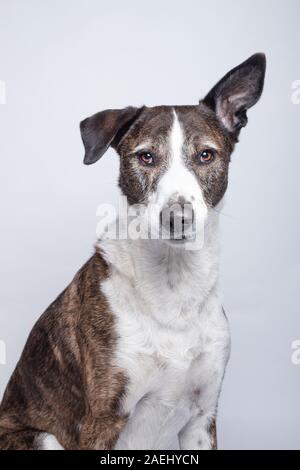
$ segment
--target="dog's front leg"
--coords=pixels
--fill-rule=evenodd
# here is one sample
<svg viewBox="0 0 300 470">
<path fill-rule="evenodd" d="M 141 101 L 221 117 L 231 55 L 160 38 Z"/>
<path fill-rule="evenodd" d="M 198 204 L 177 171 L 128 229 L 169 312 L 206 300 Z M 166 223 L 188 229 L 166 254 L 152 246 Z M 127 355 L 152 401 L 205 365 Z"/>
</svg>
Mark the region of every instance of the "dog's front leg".
<svg viewBox="0 0 300 470">
<path fill-rule="evenodd" d="M 114 447 L 122 429 L 126 425 L 127 417 L 111 416 L 102 416 L 98 418 L 92 417 L 91 415 L 86 418 L 81 427 L 80 432 L 80 444 L 78 448 L 88 450 L 110 450 Z"/>
<path fill-rule="evenodd" d="M 191 369 L 189 390 L 188 390 L 191 412 L 191 418 L 180 432 L 179 437 L 180 448 L 184 450 L 208 450 L 217 448 L 216 427 L 216 416 L 218 401 L 226 365 L 228 360 L 230 347 L 230 339 L 227 321 L 222 309 L 216 309 L 213 316 L 209 320 L 210 325 L 208 327 L 207 342 L 204 350 L 194 362 Z"/>
<path fill-rule="evenodd" d="M 128 417 L 121 412 L 120 405 L 122 397 L 125 391 L 126 382 L 126 378 L 122 370 L 110 365 L 110 355 L 114 345 L 108 331 L 105 343 L 101 341 L 102 321 L 99 321 L 99 312 L 96 312 L 92 318 L 87 314 L 85 316 L 87 324 L 82 320 L 83 325 L 81 329 L 82 344 L 82 348 L 81 352 L 84 365 L 84 382 L 86 409 L 86 413 L 77 427 L 78 439 L 78 448 L 84 450 L 111 450 L 115 445 L 119 436 L 127 421 Z M 90 325 L 93 325 L 92 330 Z"/>
<path fill-rule="evenodd" d="M 192 415 L 190 419 L 183 429 L 179 433 L 179 438 L 180 448 L 183 450 L 205 450 L 216 449 L 217 445 L 216 432 L 216 415 L 218 398 L 219 396 L 224 369 L 221 371 L 214 371 L 208 379 L 206 385 L 203 381 L 199 381 L 197 388 L 193 388 L 191 391 L 191 403 Z"/>
<path fill-rule="evenodd" d="M 179 441 L 181 450 L 208 450 L 217 449 L 216 421 L 216 416 L 213 417 L 209 415 L 195 415 L 179 433 Z"/>
</svg>

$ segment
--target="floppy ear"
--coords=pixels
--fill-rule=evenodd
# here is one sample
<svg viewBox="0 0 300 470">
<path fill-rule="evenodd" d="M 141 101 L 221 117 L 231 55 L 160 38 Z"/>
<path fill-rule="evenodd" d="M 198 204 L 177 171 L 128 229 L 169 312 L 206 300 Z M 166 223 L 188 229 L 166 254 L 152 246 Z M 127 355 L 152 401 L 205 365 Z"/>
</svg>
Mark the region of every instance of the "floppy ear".
<svg viewBox="0 0 300 470">
<path fill-rule="evenodd" d="M 247 125 L 247 110 L 253 106 L 259 99 L 263 90 L 266 65 L 266 60 L 265 55 L 261 53 L 257 53 L 225 75 L 214 87 L 203 100 L 206 105 L 213 109 L 227 130 L 237 136 L 241 128 Z"/>
<path fill-rule="evenodd" d="M 85 149 L 84 163 L 88 165 L 94 163 L 105 153 L 109 146 L 115 146 L 138 116 L 143 108 L 128 107 L 120 110 L 108 110 L 100 112 L 82 121 L 80 124 L 81 135 Z"/>
</svg>

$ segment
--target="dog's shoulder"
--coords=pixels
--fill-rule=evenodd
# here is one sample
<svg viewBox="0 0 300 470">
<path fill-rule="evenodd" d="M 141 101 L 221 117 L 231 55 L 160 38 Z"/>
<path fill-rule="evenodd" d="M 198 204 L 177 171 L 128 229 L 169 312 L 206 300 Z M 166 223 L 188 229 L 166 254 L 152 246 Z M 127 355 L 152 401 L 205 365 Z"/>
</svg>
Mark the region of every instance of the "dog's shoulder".
<svg viewBox="0 0 300 470">
<path fill-rule="evenodd" d="M 111 354 L 115 341 L 115 334 L 113 318 L 100 287 L 101 283 L 108 275 L 109 268 L 100 251 L 96 250 L 93 256 L 84 264 L 64 291 L 54 300 L 37 321 L 30 333 L 19 361 L 6 389 L 0 408 L 0 426 L 7 421 L 10 429 L 17 429 L 18 420 L 7 416 L 22 416 L 23 422 L 26 426 L 35 429 L 49 429 L 47 410 L 44 404 L 55 390 L 54 409 L 63 409 L 64 403 L 68 403 L 73 412 L 64 419 L 72 421 L 63 424 L 72 427 L 74 422 L 80 422 L 86 411 L 86 374 L 90 378 L 91 384 L 106 393 L 109 388 L 109 367 Z M 123 389 L 125 379 L 120 375 L 115 378 L 115 387 L 111 392 L 112 401 Z M 57 422 L 52 431 L 58 437 L 61 432 L 61 424 Z M 110 410 L 111 402 L 105 400 L 102 405 Z"/>
</svg>

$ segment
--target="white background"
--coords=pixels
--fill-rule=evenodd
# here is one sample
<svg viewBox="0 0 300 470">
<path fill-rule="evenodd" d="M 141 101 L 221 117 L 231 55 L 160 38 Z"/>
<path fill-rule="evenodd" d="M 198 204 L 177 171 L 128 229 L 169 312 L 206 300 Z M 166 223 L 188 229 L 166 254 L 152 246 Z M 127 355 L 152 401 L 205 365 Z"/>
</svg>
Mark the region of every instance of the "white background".
<svg viewBox="0 0 300 470">
<path fill-rule="evenodd" d="M 35 321 L 49 304 L 63 289 L 86 259 L 92 254 L 96 225 L 95 211 L 99 203 L 117 201 L 118 158 L 111 149 L 98 164 L 87 167 L 82 165 L 83 153 L 78 126 L 80 120 L 100 110 L 129 105 L 194 104 L 230 69 L 258 50 L 267 53 L 268 67 L 264 97 L 249 114 L 249 123 L 233 156 L 227 200 L 222 215 L 222 281 L 225 307 L 232 328 L 232 354 L 225 380 L 219 408 L 219 446 L 224 449 L 257 448 L 300 448 L 300 367 L 291 363 L 291 342 L 300 338 L 299 299 L 300 258 L 299 253 L 299 174 L 300 170 L 299 139 L 300 105 L 291 104 L 292 82 L 300 79 L 299 42 L 300 4 L 298 0 L 204 0 L 99 1 L 93 0 L 0 0 L 0 79 L 6 83 L 6 104 L 0 104 L 0 186 L 1 190 L 0 299 L 0 339 L 6 343 L 7 363 L 0 366 L 0 396 L 19 356 L 27 336 Z"/>
</svg>

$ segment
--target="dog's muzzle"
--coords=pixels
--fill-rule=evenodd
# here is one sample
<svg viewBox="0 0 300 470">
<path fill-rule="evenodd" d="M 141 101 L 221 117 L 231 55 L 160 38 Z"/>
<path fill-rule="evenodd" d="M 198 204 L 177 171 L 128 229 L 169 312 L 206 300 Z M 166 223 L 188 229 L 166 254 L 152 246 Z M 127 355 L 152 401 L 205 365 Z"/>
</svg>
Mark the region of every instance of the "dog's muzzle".
<svg viewBox="0 0 300 470">
<path fill-rule="evenodd" d="M 170 200 L 163 208 L 160 213 L 160 222 L 161 230 L 163 238 L 173 240 L 185 240 L 193 232 L 195 219 L 195 215 L 193 207 L 191 203 L 182 198 L 178 198 L 177 200 Z"/>
</svg>

